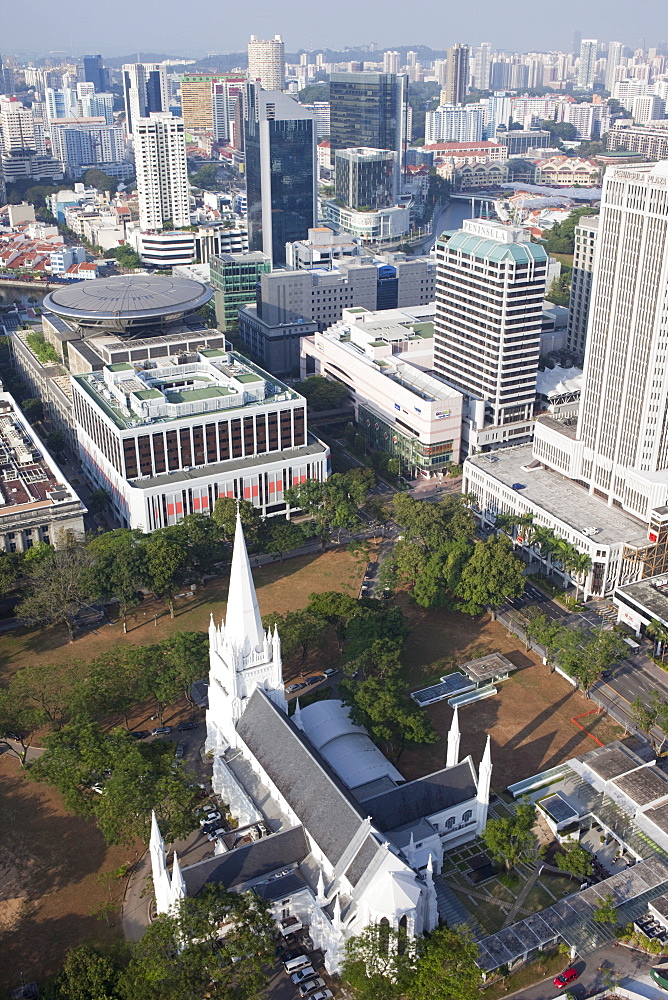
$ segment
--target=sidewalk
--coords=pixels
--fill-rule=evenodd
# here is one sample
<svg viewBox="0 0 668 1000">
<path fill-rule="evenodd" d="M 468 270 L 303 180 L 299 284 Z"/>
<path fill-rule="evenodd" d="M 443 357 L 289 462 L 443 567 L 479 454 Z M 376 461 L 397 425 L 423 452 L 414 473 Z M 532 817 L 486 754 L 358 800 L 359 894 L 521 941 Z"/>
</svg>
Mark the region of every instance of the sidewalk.
<svg viewBox="0 0 668 1000">
<path fill-rule="evenodd" d="M 122 927 L 124 936 L 127 940 L 136 941 L 140 940 L 150 922 L 149 913 L 149 907 L 153 898 L 153 892 L 149 889 L 142 898 L 142 894 L 147 886 L 147 878 L 151 873 L 150 854 L 147 849 L 138 860 L 128 882 L 122 903 Z"/>
</svg>

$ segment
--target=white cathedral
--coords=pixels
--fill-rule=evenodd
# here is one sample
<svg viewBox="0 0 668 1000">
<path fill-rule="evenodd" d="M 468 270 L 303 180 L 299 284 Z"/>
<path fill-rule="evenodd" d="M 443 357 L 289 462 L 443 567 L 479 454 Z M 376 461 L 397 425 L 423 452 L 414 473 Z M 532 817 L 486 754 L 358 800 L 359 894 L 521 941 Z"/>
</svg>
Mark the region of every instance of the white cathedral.
<svg viewBox="0 0 668 1000">
<path fill-rule="evenodd" d="M 340 971 L 346 940 L 372 923 L 385 923 L 412 936 L 434 929 L 439 919 L 433 874 L 440 872 L 445 851 L 480 836 L 486 825 L 492 769 L 489 736 L 477 776 L 471 757 L 459 760 L 460 735 L 456 708 L 448 739 L 446 768 L 408 783 L 362 729 L 351 722 L 346 707 L 338 700 L 318 701 L 300 710 L 298 701 L 290 718 L 285 697 L 279 634 L 263 629 L 241 524 L 237 516 L 226 622 L 217 627 L 211 619 L 206 751 L 213 755 L 213 788 L 239 822 L 235 836 L 261 829 L 266 835 L 233 849 L 219 842 L 214 856 L 182 869 L 175 853 L 171 874 L 154 815 L 150 847 L 157 911 L 165 914 L 210 881 L 238 891 L 251 889 L 271 904 L 279 928 L 284 934 L 306 928 L 316 948 L 322 949 L 329 973 Z"/>
</svg>

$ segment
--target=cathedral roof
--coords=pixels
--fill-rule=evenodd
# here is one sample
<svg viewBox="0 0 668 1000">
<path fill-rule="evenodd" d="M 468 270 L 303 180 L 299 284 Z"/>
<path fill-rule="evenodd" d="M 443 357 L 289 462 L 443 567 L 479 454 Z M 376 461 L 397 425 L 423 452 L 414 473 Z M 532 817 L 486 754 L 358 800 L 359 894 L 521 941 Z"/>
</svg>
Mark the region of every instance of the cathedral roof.
<svg viewBox="0 0 668 1000">
<path fill-rule="evenodd" d="M 287 716 L 259 689 L 255 689 L 237 726 L 238 734 L 292 808 L 311 837 L 333 865 L 338 863 L 358 831 L 366 816 L 339 778 Z"/>
<path fill-rule="evenodd" d="M 193 896 L 207 883 L 221 884 L 228 888 L 233 888 L 269 875 L 292 864 L 299 864 L 307 855 L 309 850 L 302 826 L 298 826 L 288 830 L 265 837 L 246 846 L 239 847 L 226 854 L 213 857 L 182 869 L 182 876 L 189 896 Z"/>
<path fill-rule="evenodd" d="M 225 621 L 224 641 L 227 646 L 242 650 L 245 655 L 262 646 L 264 641 L 264 630 L 262 624 L 240 517 L 237 511 L 235 534 Z"/>
<path fill-rule="evenodd" d="M 384 833 L 475 798 L 477 794 L 477 787 L 472 765 L 468 758 L 456 766 L 444 769 L 400 786 L 393 790 L 365 800 L 363 808 L 369 812 L 375 825 Z"/>
</svg>

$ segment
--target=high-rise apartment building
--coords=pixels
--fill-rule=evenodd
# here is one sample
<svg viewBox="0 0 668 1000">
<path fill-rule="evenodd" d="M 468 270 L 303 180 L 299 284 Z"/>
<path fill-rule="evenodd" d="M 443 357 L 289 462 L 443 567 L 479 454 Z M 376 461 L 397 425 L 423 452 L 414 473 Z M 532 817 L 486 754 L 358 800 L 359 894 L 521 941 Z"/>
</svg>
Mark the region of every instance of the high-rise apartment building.
<svg viewBox="0 0 668 1000">
<path fill-rule="evenodd" d="M 76 91 L 66 88 L 46 88 L 45 93 L 45 104 L 46 114 L 49 121 L 60 118 L 67 118 L 75 116 L 78 110 L 77 106 L 78 102 Z"/>
<path fill-rule="evenodd" d="M 101 55 L 85 55 L 83 58 L 83 69 L 84 81 L 88 82 L 93 84 L 96 92 L 101 93 L 107 90 L 107 73 L 103 63 Z"/>
<path fill-rule="evenodd" d="M 400 67 L 400 53 L 397 51 L 386 51 L 383 55 L 383 72 L 386 73 L 398 74 Z"/>
<path fill-rule="evenodd" d="M 463 104 L 469 80 L 469 47 L 459 42 L 447 49 L 447 58 L 446 79 L 443 104 Z"/>
<path fill-rule="evenodd" d="M 388 73 L 372 73 L 362 72 L 346 73 L 334 72 L 330 78 L 330 141 L 332 150 L 362 147 L 393 150 L 397 152 L 400 162 L 406 129 L 406 112 L 407 76 Z"/>
<path fill-rule="evenodd" d="M 598 45 L 597 39 L 583 39 L 580 46 L 580 50 L 577 83 L 578 87 L 582 89 L 593 89 L 595 80 Z"/>
<path fill-rule="evenodd" d="M 130 135 L 134 133 L 135 124 L 139 119 L 148 117 L 153 113 L 166 112 L 169 106 L 168 95 L 167 70 L 163 63 L 138 63 L 136 64 L 124 64 L 122 70 L 127 130 Z"/>
<path fill-rule="evenodd" d="M 64 171 L 70 176 L 79 176 L 78 168 L 85 166 L 102 166 L 122 162 L 125 154 L 125 136 L 122 123 L 109 126 L 103 117 L 81 118 L 57 119 L 52 121 L 50 127 L 52 156 L 61 163 Z"/>
<path fill-rule="evenodd" d="M 0 137 L 2 141 L 1 145 L 4 152 L 8 152 L 16 150 L 36 150 L 34 130 L 34 122 L 31 109 L 27 108 L 16 98 L 0 100 Z"/>
<path fill-rule="evenodd" d="M 238 74 L 221 74 L 212 84 L 212 111 L 213 133 L 216 142 L 228 144 L 233 141 L 237 118 L 242 121 L 242 94 L 246 85 L 246 77 Z M 237 148 L 243 147 L 240 139 Z"/>
<path fill-rule="evenodd" d="M 617 42 L 613 41 L 608 43 L 608 49 L 606 65 L 605 86 L 605 90 L 612 94 L 616 80 L 617 69 L 622 65 L 623 56 L 625 45 L 621 42 Z"/>
<path fill-rule="evenodd" d="M 474 66 L 474 84 L 476 89 L 481 90 L 489 90 L 491 78 L 491 44 L 483 41 L 476 51 Z"/>
<path fill-rule="evenodd" d="M 485 110 L 481 105 L 443 105 L 426 114 L 425 127 L 425 143 L 464 142 L 479 142 L 483 137 Z"/>
<path fill-rule="evenodd" d="M 213 132 L 213 86 L 217 78 L 210 75 L 184 75 L 180 77 L 182 116 L 186 132 L 196 135 Z"/>
<path fill-rule="evenodd" d="M 522 229 L 480 220 L 467 220 L 457 233 L 437 239 L 436 315 L 434 333 L 434 367 L 436 372 L 469 398 L 469 421 L 463 437 L 470 451 L 483 450 L 529 439 L 535 399 L 540 337 L 548 257 L 543 247 L 529 242 L 529 235 Z"/>
<path fill-rule="evenodd" d="M 666 105 L 666 101 L 656 95 L 645 94 L 637 96 L 633 99 L 632 112 L 633 120 L 636 125 L 646 125 L 665 118 Z"/>
<path fill-rule="evenodd" d="M 191 222 L 184 125 L 182 119 L 173 117 L 170 113 L 152 113 L 150 117 L 136 119 L 134 125 L 135 157 L 141 230 L 162 230 L 166 223 L 175 227 L 189 226 Z"/>
<path fill-rule="evenodd" d="M 85 94 L 81 99 L 80 103 L 81 105 L 82 117 L 92 118 L 93 117 L 103 117 L 107 125 L 112 125 L 114 121 L 113 112 L 114 95 L 111 93 L 94 93 L 92 94 Z"/>
<path fill-rule="evenodd" d="M 259 81 L 264 90 L 279 91 L 283 90 L 285 83 L 285 65 L 284 44 L 280 35 L 276 35 L 270 40 L 261 40 L 252 34 L 248 46 L 248 77 L 251 82 Z"/>
<path fill-rule="evenodd" d="M 580 356 L 584 356 L 593 276 L 595 250 L 599 227 L 599 216 L 582 216 L 575 228 L 575 241 L 567 334 L 567 349 Z"/>
<path fill-rule="evenodd" d="M 274 266 L 285 263 L 285 243 L 305 238 L 316 220 L 317 150 L 315 119 L 307 109 L 279 91 L 263 91 L 259 84 L 250 82 L 248 86 L 244 112 L 249 243 L 249 250 L 263 252 L 271 259 Z"/>
</svg>

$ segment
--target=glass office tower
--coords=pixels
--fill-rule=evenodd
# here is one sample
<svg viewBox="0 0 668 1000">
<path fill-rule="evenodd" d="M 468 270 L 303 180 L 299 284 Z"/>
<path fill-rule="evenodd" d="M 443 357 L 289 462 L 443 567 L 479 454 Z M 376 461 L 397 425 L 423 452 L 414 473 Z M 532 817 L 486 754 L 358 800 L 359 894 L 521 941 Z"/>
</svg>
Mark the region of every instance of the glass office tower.
<svg viewBox="0 0 668 1000">
<path fill-rule="evenodd" d="M 407 94 L 407 76 L 389 73 L 356 72 L 352 73 L 332 73 L 330 80 L 330 141 L 332 150 L 360 147 L 394 150 L 401 157 L 402 145 L 406 130 L 405 121 Z"/>
<path fill-rule="evenodd" d="M 311 113 L 288 96 L 278 91 L 262 91 L 257 83 L 248 85 L 248 99 L 245 103 L 245 138 L 249 250 L 263 252 L 271 259 L 273 266 L 285 265 L 286 261 L 285 243 L 308 238 L 308 229 L 316 224 L 317 185 L 316 151 L 316 122 Z"/>
</svg>

